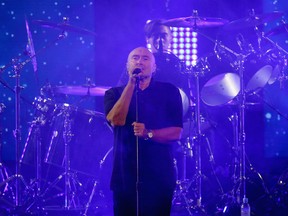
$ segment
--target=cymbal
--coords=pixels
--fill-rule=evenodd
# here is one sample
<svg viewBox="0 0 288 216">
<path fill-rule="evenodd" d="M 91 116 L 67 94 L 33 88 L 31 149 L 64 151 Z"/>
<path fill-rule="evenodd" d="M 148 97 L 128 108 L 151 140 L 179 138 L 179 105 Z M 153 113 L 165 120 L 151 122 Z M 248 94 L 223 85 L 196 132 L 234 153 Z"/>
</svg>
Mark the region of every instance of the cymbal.
<svg viewBox="0 0 288 216">
<path fill-rule="evenodd" d="M 32 35 L 29 27 L 29 24 L 26 18 L 25 19 L 25 23 L 27 35 L 28 41 L 27 45 L 26 50 L 27 51 L 30 58 L 32 58 L 31 61 L 35 75 L 36 75 L 36 79 L 38 79 L 37 68 L 37 64 L 36 55 L 35 51 L 34 46 Z"/>
<path fill-rule="evenodd" d="M 266 22 L 272 21 L 282 16 L 285 13 L 278 11 L 274 11 L 274 12 L 263 14 L 256 15 L 251 15 L 248 17 L 232 21 L 224 26 L 224 29 L 229 30 L 235 30 L 245 28 L 254 27 L 265 23 Z"/>
<path fill-rule="evenodd" d="M 277 35 L 283 33 L 288 33 L 288 24 L 283 24 L 269 31 L 264 35 L 266 36 L 272 36 Z"/>
<path fill-rule="evenodd" d="M 202 28 L 207 27 L 216 27 L 224 25 L 226 23 L 228 23 L 228 20 L 227 20 L 220 18 L 202 17 L 194 16 L 190 16 L 188 17 L 176 18 L 163 21 L 163 24 L 168 26 L 177 27 L 198 27 Z"/>
<path fill-rule="evenodd" d="M 211 106 L 216 106 L 225 104 L 230 101 L 237 96 L 240 90 L 240 76 L 234 73 L 222 73 L 211 78 L 203 87 L 201 91 L 201 98 L 204 103 Z"/>
<path fill-rule="evenodd" d="M 84 95 L 93 96 L 104 96 L 106 90 L 107 90 L 111 87 L 101 86 L 80 86 L 59 86 L 55 87 L 55 89 L 56 94 L 57 93 L 71 95 L 81 95 L 86 96 Z"/>
<path fill-rule="evenodd" d="M 94 32 L 90 31 L 86 29 L 81 28 L 73 26 L 64 22 L 65 23 L 55 23 L 47 21 L 39 20 L 33 20 L 32 22 L 36 24 L 41 25 L 41 26 L 55 29 L 59 29 L 65 31 L 74 32 L 82 34 L 91 35 L 95 36 L 98 35 Z"/>
</svg>

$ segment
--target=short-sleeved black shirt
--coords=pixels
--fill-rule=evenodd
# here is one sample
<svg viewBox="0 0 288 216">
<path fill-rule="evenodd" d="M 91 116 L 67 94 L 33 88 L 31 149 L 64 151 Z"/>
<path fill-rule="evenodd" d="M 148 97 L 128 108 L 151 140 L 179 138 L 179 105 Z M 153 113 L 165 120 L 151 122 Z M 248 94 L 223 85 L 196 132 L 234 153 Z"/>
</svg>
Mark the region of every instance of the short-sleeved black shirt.
<svg viewBox="0 0 288 216">
<path fill-rule="evenodd" d="M 147 129 L 159 129 L 172 126 L 183 127 L 182 116 L 182 105 L 181 96 L 177 87 L 169 83 L 157 82 L 152 80 L 149 86 L 144 90 L 138 90 L 138 122 L 144 123 Z M 111 190 L 135 190 L 136 174 L 136 136 L 134 135 L 132 123 L 136 120 L 136 92 L 135 90 L 130 104 L 125 126 L 114 126 L 114 152 L 113 169 L 111 181 Z M 163 186 L 167 185 L 173 187 L 176 181 L 173 160 L 173 143 L 158 143 L 151 140 L 145 140 L 139 137 L 138 141 L 139 145 L 139 174 L 140 180 L 143 184 L 150 183 L 157 184 L 157 182 Z M 104 101 L 106 116 L 124 91 L 124 86 L 109 89 L 105 94 Z"/>
</svg>

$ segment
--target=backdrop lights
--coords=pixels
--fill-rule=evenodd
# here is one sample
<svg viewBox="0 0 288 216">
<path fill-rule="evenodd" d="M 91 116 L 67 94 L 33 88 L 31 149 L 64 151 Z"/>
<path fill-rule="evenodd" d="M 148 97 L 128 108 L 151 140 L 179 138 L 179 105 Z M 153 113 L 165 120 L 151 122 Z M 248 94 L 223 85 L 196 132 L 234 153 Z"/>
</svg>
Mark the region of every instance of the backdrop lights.
<svg viewBox="0 0 288 216">
<path fill-rule="evenodd" d="M 198 36 L 197 32 L 192 32 L 194 31 L 190 28 L 179 27 L 173 27 L 172 29 L 171 27 L 172 37 L 172 50 L 173 54 L 177 56 L 180 60 L 184 61 L 187 66 L 196 65 L 196 62 L 198 58 L 197 54 L 198 42 L 197 36 Z"/>
</svg>

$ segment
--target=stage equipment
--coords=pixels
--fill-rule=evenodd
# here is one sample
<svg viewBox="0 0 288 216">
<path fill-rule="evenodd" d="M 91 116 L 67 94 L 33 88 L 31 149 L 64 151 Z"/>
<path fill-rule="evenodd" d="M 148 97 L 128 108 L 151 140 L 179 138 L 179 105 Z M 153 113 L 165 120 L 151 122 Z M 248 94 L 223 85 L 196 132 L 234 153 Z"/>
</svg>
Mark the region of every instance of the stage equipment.
<svg viewBox="0 0 288 216">
<path fill-rule="evenodd" d="M 49 22 L 51 21 L 39 20 L 33 20 L 32 22 L 41 26 L 48 28 L 56 29 L 67 32 L 73 32 L 87 35 L 96 36 L 98 35 L 96 33 L 89 30 L 74 26 L 73 26 L 68 23 L 69 21 L 70 20 L 66 17 L 64 17 L 63 20 L 63 22 L 59 23 Z"/>
<path fill-rule="evenodd" d="M 175 27 L 189 27 L 194 29 L 194 30 L 198 28 L 217 27 L 222 26 L 227 23 L 228 23 L 228 20 L 220 18 L 204 17 L 199 17 L 197 13 L 199 12 L 195 11 L 194 11 L 192 16 L 186 17 L 177 18 L 171 19 L 164 21 L 163 22 L 164 25 Z"/>
<path fill-rule="evenodd" d="M 281 17 L 284 13 L 279 11 L 275 11 L 270 13 L 262 14 L 255 14 L 255 10 L 254 12 L 253 8 L 250 12 L 249 16 L 236 20 L 230 22 L 225 25 L 224 28 L 226 30 L 242 30 L 246 28 L 258 26 L 265 23 L 265 22 L 269 22 L 277 19 Z"/>
<path fill-rule="evenodd" d="M 276 68 L 274 58 L 271 59 L 271 50 L 267 51 L 264 51 L 263 40 L 272 41 L 265 37 L 263 33 L 258 30 L 258 25 L 262 24 L 267 21 L 271 21 L 279 17 L 284 13 L 280 12 L 274 12 L 267 14 L 259 15 L 255 15 L 254 10 L 252 10 L 249 17 L 231 22 L 224 26 L 224 29 L 233 31 L 251 27 L 253 28 L 257 37 L 257 47 L 254 47 L 245 40 L 241 33 L 237 35 L 236 40 L 240 50 L 239 54 L 225 46 L 221 42 L 215 41 L 216 47 L 216 51 L 222 50 L 221 51 L 222 56 L 233 56 L 233 62 L 230 62 L 236 73 L 224 73 L 216 76 L 209 80 L 204 86 L 201 91 L 201 98 L 204 103 L 210 106 L 215 106 L 232 104 L 236 104 L 238 108 L 238 112 L 234 114 L 231 118 L 233 124 L 234 134 L 234 144 L 233 148 L 235 152 L 234 166 L 235 170 L 239 170 L 239 174 L 233 173 L 235 186 L 232 193 L 232 203 L 241 206 L 241 200 L 246 200 L 247 196 L 246 185 L 247 181 L 246 170 L 247 167 L 256 173 L 261 181 L 266 193 L 267 191 L 262 176 L 256 171 L 248 160 L 246 152 L 245 114 L 248 105 L 247 96 L 252 95 L 263 89 L 263 88 L 270 80 L 274 69 Z M 247 160 L 249 162 L 249 166 L 246 165 Z M 273 44 L 274 49 L 277 46 Z M 244 199 L 240 199 L 242 195 Z M 224 209 L 228 209 L 227 205 Z M 282 49 L 277 49 L 282 51 Z"/>
<path fill-rule="evenodd" d="M 189 215 L 192 215 L 196 212 L 202 214 L 206 214 L 205 210 L 202 203 L 202 177 L 203 179 L 202 168 L 201 156 L 202 146 L 206 138 L 201 129 L 201 122 L 200 99 L 200 78 L 204 76 L 209 69 L 207 61 L 200 59 L 195 66 L 193 66 L 184 71 L 184 73 L 187 77 L 189 93 L 190 114 L 189 121 L 194 121 L 196 126 L 195 125 L 194 131 L 190 130 L 185 144 L 188 148 L 184 149 L 184 163 L 186 162 L 187 153 L 191 151 L 192 142 L 193 140 L 195 151 L 195 163 L 196 173 L 193 179 L 186 179 L 186 174 L 184 171 L 183 180 L 177 181 L 177 187 L 172 204 L 176 204 L 177 199 L 184 200 L 185 209 L 187 210 Z M 217 27 L 222 26 L 229 21 L 221 18 L 208 18 L 198 16 L 198 11 L 194 9 L 193 15 L 189 17 L 178 18 L 167 20 L 162 23 L 169 26 L 178 27 L 190 27 L 192 32 L 196 32 L 199 33 L 198 29 L 202 28 L 211 27 Z M 186 195 L 188 194 L 188 190 L 193 182 L 196 182 L 196 189 L 195 193 L 196 199 L 196 203 L 193 204 L 193 199 L 189 199 Z M 195 95 L 193 95 L 192 89 L 195 89 Z M 209 152 L 211 158 L 213 158 L 212 152 Z M 209 149 L 211 149 L 208 141 L 207 144 Z M 186 164 L 184 164 L 185 168 Z"/>
<path fill-rule="evenodd" d="M 57 93 L 71 95 L 90 96 L 104 96 L 105 92 L 105 91 L 109 89 L 109 87 L 99 86 L 93 86 L 95 85 L 88 86 L 82 85 L 84 86 L 57 86 L 54 88 L 54 92 Z"/>
</svg>

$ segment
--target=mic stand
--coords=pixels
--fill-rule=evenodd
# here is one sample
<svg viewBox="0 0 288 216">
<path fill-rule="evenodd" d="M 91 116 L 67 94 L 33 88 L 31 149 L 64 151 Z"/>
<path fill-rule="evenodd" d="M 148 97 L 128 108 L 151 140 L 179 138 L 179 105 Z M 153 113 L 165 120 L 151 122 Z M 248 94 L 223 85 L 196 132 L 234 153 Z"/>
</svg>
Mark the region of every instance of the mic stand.
<svg viewBox="0 0 288 216">
<path fill-rule="evenodd" d="M 136 209 L 137 207 L 136 212 L 137 210 L 136 215 L 139 216 L 140 214 L 140 210 L 139 193 L 140 182 L 139 175 L 139 138 L 137 135 L 136 138 L 136 170 L 137 168 L 136 173 Z M 139 118 L 138 100 L 139 94 L 139 77 L 136 77 L 136 98 L 135 96 L 136 102 L 136 122 L 138 122 Z"/>
</svg>

